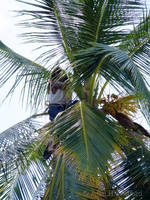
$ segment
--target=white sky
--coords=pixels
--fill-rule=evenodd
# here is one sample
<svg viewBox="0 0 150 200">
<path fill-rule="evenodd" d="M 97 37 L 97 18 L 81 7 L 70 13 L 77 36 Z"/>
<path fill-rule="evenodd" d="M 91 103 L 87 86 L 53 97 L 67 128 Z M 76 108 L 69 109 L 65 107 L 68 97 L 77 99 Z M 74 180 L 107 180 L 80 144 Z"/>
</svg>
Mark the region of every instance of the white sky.
<svg viewBox="0 0 150 200">
<path fill-rule="evenodd" d="M 15 10 L 22 9 L 21 4 L 17 2 L 14 0 L 0 0 L 4 2 L 1 4 L 0 11 L 0 40 L 8 46 L 18 53 L 23 55 L 24 56 L 33 60 L 34 56 L 32 52 L 31 53 L 31 49 L 30 45 L 26 45 L 21 43 L 22 42 L 21 38 L 17 37 L 18 33 L 22 33 L 18 26 L 15 25 L 18 20 L 15 16 L 16 14 L 10 11 Z M 19 102 L 17 91 L 10 102 L 10 99 L 6 100 L 6 102 L 2 104 L 2 100 L 7 92 L 8 92 L 8 86 L 10 86 L 11 85 L 10 80 L 7 85 L 5 87 L 1 88 L 0 89 L 0 132 L 1 132 L 6 129 L 20 121 L 21 121 L 29 116 L 30 116 L 30 112 L 25 110 L 25 106 L 23 109 L 21 102 Z"/>
<path fill-rule="evenodd" d="M 32 52 L 32 45 L 30 45 L 22 44 L 22 39 L 18 37 L 17 38 L 18 33 L 21 33 L 21 29 L 17 26 L 15 25 L 19 19 L 14 17 L 16 13 L 10 12 L 13 10 L 17 10 L 22 9 L 22 4 L 19 3 L 14 0 L 0 0 L 3 1 L 0 8 L 0 40 L 6 44 L 8 46 L 18 53 L 34 61 L 35 55 L 36 54 Z M 18 95 L 16 92 L 11 101 L 11 103 L 8 99 L 5 103 L 1 104 L 2 103 L 1 101 L 8 90 L 8 86 L 11 86 L 11 82 L 10 81 L 6 86 L 0 89 L 0 132 L 1 132 L 20 121 L 30 116 L 30 112 L 29 110 L 25 111 L 25 107 L 23 108 L 21 103 L 19 101 Z M 150 0 L 147 0 L 148 3 L 149 2 Z"/>
</svg>

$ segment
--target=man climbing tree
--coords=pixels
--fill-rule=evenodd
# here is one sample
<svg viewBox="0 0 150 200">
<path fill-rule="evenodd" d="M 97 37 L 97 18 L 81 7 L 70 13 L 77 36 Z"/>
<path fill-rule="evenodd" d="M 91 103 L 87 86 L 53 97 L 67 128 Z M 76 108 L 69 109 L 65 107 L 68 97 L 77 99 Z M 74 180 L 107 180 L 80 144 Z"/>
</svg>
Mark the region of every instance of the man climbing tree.
<svg viewBox="0 0 150 200">
<path fill-rule="evenodd" d="M 67 99 L 66 92 L 67 94 L 67 84 L 68 78 L 59 67 L 58 67 L 54 69 L 51 75 L 51 80 L 50 78 L 47 90 L 49 98 L 49 112 L 48 110 L 50 120 L 52 121 L 57 115 L 60 112 L 64 111 L 67 105 L 71 99 Z"/>
</svg>

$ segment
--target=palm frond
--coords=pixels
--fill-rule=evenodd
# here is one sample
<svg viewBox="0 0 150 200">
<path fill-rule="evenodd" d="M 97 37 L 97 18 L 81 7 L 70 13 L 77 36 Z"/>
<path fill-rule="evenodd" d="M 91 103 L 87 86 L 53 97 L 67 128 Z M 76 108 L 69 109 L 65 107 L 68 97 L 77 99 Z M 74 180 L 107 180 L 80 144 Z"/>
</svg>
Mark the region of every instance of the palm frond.
<svg viewBox="0 0 150 200">
<path fill-rule="evenodd" d="M 48 171 L 46 171 L 46 167 L 39 161 L 30 163 L 30 165 L 26 168 L 23 163 L 19 165 L 17 162 L 18 166 L 14 164 L 14 160 L 12 160 L 12 166 L 9 162 L 9 164 L 0 164 L 0 182 L 1 186 L 0 195 L 0 199 L 6 199 L 10 198 L 15 200 L 20 199 L 30 199 L 35 198 L 33 199 L 38 199 L 44 196 L 46 184 L 47 175 Z M 21 166 L 23 166 L 27 169 L 21 169 Z"/>
<path fill-rule="evenodd" d="M 26 146 L 32 144 L 33 140 L 34 142 L 38 136 L 39 135 L 37 131 L 43 126 L 43 123 L 38 120 L 42 118 L 38 115 L 34 115 L 30 117 L 17 124 L 12 127 L 11 127 L 0 134 L 0 141 L 1 161 L 5 156 L 8 160 L 11 159 L 11 155 L 14 155 L 15 158 L 15 152 L 18 152 L 14 149 L 17 148 L 19 149 L 19 145 L 21 147 L 22 145 Z M 8 154 L 7 152 L 8 150 Z"/>
<path fill-rule="evenodd" d="M 97 46 L 92 48 L 87 48 L 89 49 L 79 51 L 75 56 L 76 62 L 73 63 L 73 64 L 77 70 L 80 75 L 81 80 L 84 81 L 88 79 L 95 71 L 99 72 L 106 80 L 110 80 L 111 85 L 115 87 L 114 88 L 118 87 L 118 91 L 121 85 L 121 90 L 118 92 L 125 90 L 128 94 L 135 93 L 141 96 L 146 100 L 141 102 L 143 103 L 145 107 L 146 108 L 144 112 L 146 115 L 148 122 L 149 120 L 148 109 L 149 101 L 149 92 L 147 87 L 147 83 L 145 79 L 143 74 L 141 73 L 139 68 L 139 64 L 136 63 L 133 58 L 129 57 L 128 54 L 122 51 L 117 48 L 106 45 L 101 44 L 97 44 Z M 148 66 L 147 69 L 149 71 Z M 143 68 L 144 70 L 144 65 Z"/>
<path fill-rule="evenodd" d="M 36 63 L 27 59 L 20 55 L 16 53 L 1 42 L 0 43 L 0 73 L 1 71 L 0 80 L 0 87 L 1 87 L 9 80 L 13 77 L 15 76 L 16 77 L 14 82 L 15 83 L 10 85 L 12 85 L 10 90 L 8 94 L 14 91 L 21 81 L 25 81 L 24 82 L 22 97 L 24 97 L 25 93 L 27 94 L 27 103 L 30 103 L 38 106 L 44 100 L 43 96 L 44 97 L 46 93 L 47 81 L 49 77 L 49 72 L 47 69 Z"/>
<path fill-rule="evenodd" d="M 57 118 L 56 123 L 54 123 L 50 130 L 54 137 L 57 144 L 58 140 L 62 146 L 59 150 L 64 152 L 68 155 L 72 155 L 72 152 L 79 158 L 81 159 L 81 163 L 83 168 L 96 170 L 97 166 L 101 166 L 103 173 L 107 166 L 107 159 L 111 157 L 111 153 L 115 150 L 119 150 L 119 147 L 117 148 L 116 138 L 120 136 L 117 130 L 116 132 L 115 125 L 107 118 L 106 118 L 104 114 L 98 110 L 95 109 L 88 106 L 83 102 L 76 104 L 70 111 L 70 109 L 63 113 L 62 116 Z M 94 125 L 91 125 L 94 119 Z"/>
<path fill-rule="evenodd" d="M 150 38 L 150 33 L 149 35 L 150 29 L 150 18 L 149 14 L 145 13 L 143 13 L 143 18 L 140 23 L 136 26 L 134 26 L 133 30 L 123 39 L 119 47 L 129 52 L 130 55 L 135 55 L 138 50 L 140 50 L 143 46 L 149 42 Z"/>
<path fill-rule="evenodd" d="M 150 187 L 149 182 L 150 173 L 149 160 L 150 153 L 149 151 L 142 142 L 138 141 L 136 138 L 129 139 L 128 147 L 124 145 L 124 151 L 126 155 L 126 157 L 123 161 L 121 158 L 119 162 L 119 156 L 116 163 L 112 164 L 112 170 L 110 170 L 110 172 L 112 176 L 114 184 L 119 188 L 120 194 L 123 194 L 125 198 L 130 198 L 137 199 L 142 198 L 147 199 L 149 194 Z"/>
<path fill-rule="evenodd" d="M 31 10 L 25 10 L 19 11 L 19 14 L 28 16 L 27 20 L 23 21 L 22 25 L 27 28 L 31 27 L 36 29 L 33 33 L 33 30 L 23 34 L 26 38 L 28 42 L 39 42 L 42 44 L 39 49 L 43 48 L 43 54 L 39 58 L 48 63 L 51 56 L 56 60 L 55 64 L 62 61 L 67 62 L 67 59 L 72 60 L 72 52 L 82 48 L 86 48 L 90 46 L 88 42 L 99 42 L 107 44 L 113 44 L 121 41 L 123 37 L 127 35 L 128 32 L 125 30 L 121 30 L 121 26 L 128 25 L 133 25 L 133 20 L 135 24 L 138 23 L 142 17 L 140 14 L 144 8 L 144 4 L 140 1 L 136 2 L 132 0 L 128 1 L 121 0 L 115 0 L 110 2 L 106 0 L 94 0 L 74 1 L 70 0 L 64 1 L 49 0 L 33 1 L 33 3 L 27 1 L 17 0 L 20 2 L 31 5 Z M 135 15 L 136 17 L 136 23 L 135 20 Z"/>
<path fill-rule="evenodd" d="M 10 198 L 17 199 L 23 199 L 25 195 L 29 199 L 32 197 L 40 194 L 41 191 L 44 196 L 45 186 L 45 182 L 47 177 L 46 168 L 40 160 L 42 156 L 42 149 L 44 145 L 44 136 L 43 134 L 40 136 L 41 131 L 44 131 L 46 135 L 46 128 L 34 118 L 38 117 L 34 115 L 34 116 L 23 121 L 12 127 L 0 134 L 0 142 L 1 146 L 0 151 L 0 183 L 1 187 L 0 192 L 0 199 L 6 199 Z M 36 193 L 39 188 L 39 194 Z M 22 188 L 26 189 L 23 192 Z"/>
<path fill-rule="evenodd" d="M 113 53 L 113 57 L 111 60 L 112 62 L 116 62 L 119 67 L 120 65 L 121 72 L 123 69 L 123 73 L 125 72 L 129 78 L 129 80 L 131 84 L 134 89 L 133 92 L 137 94 L 141 97 L 145 99 L 143 100 L 139 99 L 140 101 L 141 106 L 141 110 L 146 118 L 148 123 L 150 122 L 149 114 L 150 96 L 149 90 L 148 90 L 146 78 L 143 76 L 147 76 L 147 75 L 150 71 L 149 67 L 149 63 L 146 67 L 140 62 L 135 62 L 135 59 L 136 55 L 132 57 L 130 57 L 125 53 L 119 50 L 117 50 L 115 54 L 115 52 Z M 143 69 L 142 73 L 141 70 L 141 69 Z"/>
<path fill-rule="evenodd" d="M 61 200 L 68 199 L 74 200 L 79 199 L 83 199 L 87 200 L 89 199 L 96 198 L 94 199 L 104 198 L 104 188 L 99 184 L 103 184 L 102 181 L 101 177 L 96 177 L 93 175 L 80 169 L 78 164 L 75 161 L 73 164 L 69 161 L 68 160 L 65 155 L 61 154 L 57 159 L 57 161 L 55 169 L 54 174 L 48 186 L 47 192 L 46 192 L 43 200 L 50 199 L 48 200 L 57 199 L 63 199 Z"/>
<path fill-rule="evenodd" d="M 23 3 L 31 5 L 32 9 L 34 10 L 25 10 L 19 11 L 19 14 L 24 16 L 25 15 L 31 17 L 28 19 L 19 24 L 24 26 L 22 27 L 26 27 L 28 28 L 30 23 L 30 27 L 35 28 L 35 32 L 30 32 L 21 34 L 26 38 L 27 42 L 36 42 L 41 43 L 40 50 L 44 49 L 40 56 L 39 55 L 38 60 L 42 60 L 42 63 L 47 64 L 49 63 L 50 59 L 52 59 L 51 62 L 54 66 L 55 65 L 62 63 L 66 63 L 69 57 L 70 60 L 71 58 L 71 52 L 70 42 L 71 38 L 69 38 L 70 33 L 68 34 L 69 30 L 73 30 L 71 29 L 67 29 L 65 21 L 66 20 L 70 25 L 72 21 L 70 17 L 67 21 L 68 14 L 66 18 L 63 16 L 64 8 L 67 4 L 67 3 L 66 3 L 62 1 L 45 0 L 41 1 L 33 1 L 33 3 L 31 3 L 27 1 L 23 1 L 19 0 L 19 2 L 23 2 Z M 69 11 L 74 13 L 75 7 L 71 7 L 68 3 L 68 5 L 69 9 L 72 9 Z M 66 57 L 67 54 L 68 58 Z M 69 22 L 70 19 L 71 22 Z"/>
<path fill-rule="evenodd" d="M 145 15 L 147 16 L 144 16 L 142 22 L 136 27 L 134 29 L 123 41 L 120 45 L 120 48 L 125 49 L 123 50 L 128 51 L 129 57 L 131 57 L 133 61 L 138 67 L 139 71 L 145 76 L 145 80 L 150 74 L 150 70 L 149 67 L 150 59 L 149 54 L 150 50 L 150 17 L 149 15 Z M 148 82 L 147 83 L 149 86 Z"/>
<path fill-rule="evenodd" d="M 61 114 L 57 118 L 50 129 L 56 143 L 59 144 L 55 153 L 56 157 L 58 158 L 53 177 L 49 183 L 47 192 L 45 198 L 53 199 L 54 197 L 57 199 L 69 198 L 67 195 L 69 194 L 70 198 L 86 199 L 95 198 L 95 199 L 104 198 L 106 194 L 113 193 L 113 197 L 120 198 L 128 197 L 129 192 L 133 197 L 139 192 L 144 191 L 144 184 L 149 183 L 149 179 L 146 179 L 147 175 L 149 178 L 149 166 L 148 159 L 149 151 L 142 146 L 143 151 L 137 147 L 141 147 L 143 142 L 137 136 L 136 143 L 130 144 L 130 142 L 134 141 L 135 133 L 124 133 L 121 137 L 122 129 L 116 127 L 112 120 L 103 115 L 103 113 L 92 107 L 87 105 L 83 102 L 82 102 Z M 90 182 L 89 173 L 98 183 L 98 187 Z M 116 159 L 116 163 L 112 163 L 115 157 L 113 153 L 117 153 Z M 85 173 L 86 179 L 79 175 L 79 174 Z M 112 183 L 107 182 L 112 175 Z M 66 174 L 68 170 L 71 171 L 68 176 Z M 141 182 L 139 176 L 143 181 L 142 185 L 140 185 Z M 71 182 L 68 187 L 68 182 L 71 178 Z M 139 157 L 143 162 L 138 161 Z M 145 151 L 143 155 L 139 153 Z M 146 173 L 143 178 L 141 176 Z M 128 160 L 128 157 L 133 160 Z M 108 184 L 108 188 L 105 186 Z"/>
<path fill-rule="evenodd" d="M 83 4 L 83 10 L 82 8 L 83 17 L 82 15 L 83 23 L 79 24 L 80 49 L 84 47 L 85 48 L 89 47 L 89 44 L 86 42 L 91 42 L 98 43 L 96 42 L 107 44 L 115 44 L 115 45 L 123 39 L 126 34 L 127 34 L 128 30 L 127 26 L 132 25 L 134 24 L 132 23 L 138 23 L 140 19 L 143 16 L 140 16 L 140 10 L 144 7 L 140 1 L 136 2 L 132 1 L 123 1 L 125 0 L 117 1 L 110 1 L 112 2 L 105 0 L 100 1 L 92 0 L 93 1 L 85 0 Z M 138 16 L 137 15 L 139 16 L 135 20 L 134 16 Z"/>
<path fill-rule="evenodd" d="M 125 54 L 120 54 L 118 55 L 118 59 L 120 58 L 119 62 L 118 61 L 118 60 L 115 62 L 111 60 L 115 53 L 119 53 L 120 51 L 116 48 L 101 44 L 97 44 L 96 47 L 91 47 L 80 51 L 75 53 L 74 56 L 74 60 L 75 60 L 72 64 L 74 68 L 75 66 L 77 73 L 78 71 L 78 77 L 74 78 L 78 84 L 78 78 L 79 76 L 82 82 L 83 82 L 90 78 L 91 75 L 96 73 L 100 73 L 101 76 L 105 79 L 110 82 L 110 84 L 116 88 L 120 88 L 120 86 L 128 92 L 133 92 L 134 88 L 131 82 L 129 74 L 128 74 L 123 70 L 120 67 L 121 64 L 119 63 L 121 59 L 122 59 L 123 55 L 125 60 Z M 126 59 L 127 61 L 127 56 Z"/>
<path fill-rule="evenodd" d="M 99 111 L 86 105 L 84 102 L 76 104 L 73 108 L 67 110 L 59 116 L 57 118 L 55 122 L 51 125 L 50 131 L 56 143 L 59 144 L 55 153 L 57 161 L 54 172 L 53 177 L 50 181 L 47 191 L 45 195 L 45 199 L 54 199 L 52 198 L 61 199 L 88 199 L 89 196 L 98 198 L 103 197 L 104 186 L 100 187 L 100 182 L 104 182 L 98 177 L 98 173 L 103 176 L 105 176 L 105 172 L 108 168 L 109 163 L 108 165 L 107 161 L 112 158 L 111 153 L 115 150 L 119 152 L 119 148 L 117 145 L 117 137 L 119 136 L 119 132 L 116 131 L 114 127 L 115 125 Z M 89 175 L 92 171 L 92 177 L 95 181 L 95 184 L 91 184 Z M 85 174 L 85 179 L 79 174 Z M 92 188 L 96 188 L 93 192 Z M 93 124 L 92 122 L 96 122 Z"/>
</svg>

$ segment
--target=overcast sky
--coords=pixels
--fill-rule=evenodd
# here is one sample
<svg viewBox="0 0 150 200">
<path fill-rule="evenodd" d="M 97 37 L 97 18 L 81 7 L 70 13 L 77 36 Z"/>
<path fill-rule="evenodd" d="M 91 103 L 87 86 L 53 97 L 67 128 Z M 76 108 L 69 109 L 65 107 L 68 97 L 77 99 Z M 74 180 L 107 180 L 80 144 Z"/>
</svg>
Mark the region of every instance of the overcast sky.
<svg viewBox="0 0 150 200">
<path fill-rule="evenodd" d="M 18 33 L 21 33 L 21 29 L 15 24 L 18 22 L 18 18 L 15 18 L 15 13 L 12 12 L 12 10 L 18 10 L 24 8 L 22 5 L 14 0 L 1 0 L 2 2 L 0 9 L 0 40 L 2 41 L 8 46 L 18 53 L 32 60 L 36 57 L 36 54 L 32 52 L 32 45 L 30 45 L 22 44 L 22 40 L 18 37 Z M 8 99 L 5 103 L 1 104 L 2 103 L 1 101 L 8 90 L 8 88 L 11 84 L 10 80 L 6 86 L 1 89 L 0 90 L 0 132 L 1 132 L 20 121 L 30 116 L 30 112 L 29 110 L 25 111 L 25 107 L 23 108 L 21 102 L 20 104 L 19 100 L 17 92 L 13 97 L 11 101 L 11 103 Z M 147 0 L 148 3 L 149 2 L 150 0 Z"/>
<path fill-rule="evenodd" d="M 24 56 L 33 60 L 34 59 L 34 55 L 31 50 L 31 46 L 29 45 L 22 44 L 22 42 L 21 38 L 17 37 L 18 33 L 22 33 L 18 26 L 16 26 L 16 24 L 18 20 L 15 16 L 16 14 L 11 10 L 18 10 L 22 8 L 20 3 L 19 3 L 14 0 L 0 0 L 4 2 L 1 4 L 0 11 L 0 40 L 6 44 L 8 46 L 18 53 L 23 55 Z M 11 84 L 10 80 L 6 86 L 0 89 L 0 132 L 1 132 L 6 129 L 20 121 L 28 117 L 30 114 L 29 110 L 27 111 L 26 111 L 25 107 L 23 108 L 21 103 L 19 100 L 17 91 L 10 102 L 9 98 L 5 103 L 2 104 L 2 100 L 3 98 L 7 91 L 8 93 L 8 88 Z"/>
</svg>

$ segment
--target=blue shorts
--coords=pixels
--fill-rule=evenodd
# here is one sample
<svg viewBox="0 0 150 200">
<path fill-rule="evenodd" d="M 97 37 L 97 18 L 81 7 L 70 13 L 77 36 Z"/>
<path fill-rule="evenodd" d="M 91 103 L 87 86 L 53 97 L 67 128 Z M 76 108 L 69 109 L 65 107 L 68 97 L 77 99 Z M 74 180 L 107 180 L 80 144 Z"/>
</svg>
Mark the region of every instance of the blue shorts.
<svg viewBox="0 0 150 200">
<path fill-rule="evenodd" d="M 50 121 L 54 121 L 53 120 L 57 115 L 59 113 L 65 110 L 65 105 L 61 105 L 53 104 L 51 105 L 50 106 L 48 112 L 49 113 L 49 117 Z"/>
<path fill-rule="evenodd" d="M 73 101 L 70 101 L 68 104 L 64 105 L 55 104 L 51 104 L 48 111 L 50 121 L 54 121 L 53 120 L 57 115 L 59 113 L 72 106 L 79 101 L 77 100 Z"/>
</svg>

